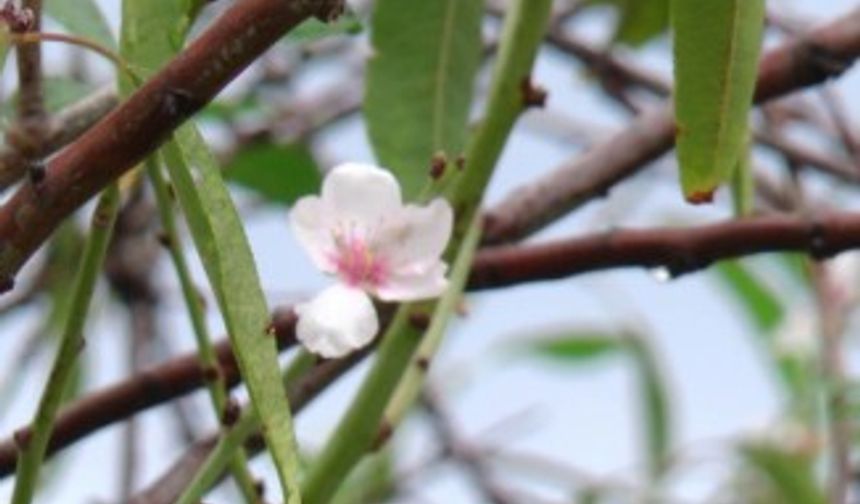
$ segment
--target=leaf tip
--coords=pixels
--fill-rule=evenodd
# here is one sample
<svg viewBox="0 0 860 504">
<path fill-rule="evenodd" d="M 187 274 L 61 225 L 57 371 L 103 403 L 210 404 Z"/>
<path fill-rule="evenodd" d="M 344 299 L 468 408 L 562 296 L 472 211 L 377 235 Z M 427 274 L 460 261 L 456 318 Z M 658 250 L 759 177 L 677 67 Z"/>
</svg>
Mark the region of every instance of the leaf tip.
<svg viewBox="0 0 860 504">
<path fill-rule="evenodd" d="M 716 189 L 710 189 L 706 190 L 695 191 L 685 196 L 688 203 L 695 205 L 706 204 L 712 203 L 714 198 L 714 194 Z"/>
</svg>

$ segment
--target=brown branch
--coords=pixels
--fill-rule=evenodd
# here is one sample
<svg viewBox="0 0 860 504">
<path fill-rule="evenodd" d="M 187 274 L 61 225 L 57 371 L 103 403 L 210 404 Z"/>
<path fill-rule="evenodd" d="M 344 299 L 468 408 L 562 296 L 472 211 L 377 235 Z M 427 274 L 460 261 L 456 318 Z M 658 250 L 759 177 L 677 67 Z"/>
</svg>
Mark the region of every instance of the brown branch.
<svg viewBox="0 0 860 504">
<path fill-rule="evenodd" d="M 76 142 L 56 157 L 50 164 L 42 181 L 23 185 L 0 210 L 0 284 L 11 289 L 15 274 L 61 221 L 102 189 L 160 146 L 176 128 L 207 103 L 242 70 L 292 27 L 312 16 L 328 19 L 340 12 L 343 6 L 342 0 L 242 0 L 234 4 L 180 54 L 115 110 L 89 130 Z"/>
<path fill-rule="evenodd" d="M 34 154 L 38 157 L 47 157 L 76 139 L 111 110 L 115 107 L 118 101 L 115 90 L 109 86 L 96 91 L 91 95 L 65 108 L 46 120 L 45 127 L 41 141 L 34 148 Z M 0 189 L 5 189 L 22 178 L 30 165 L 17 149 L 10 145 L 0 149 Z"/>
<path fill-rule="evenodd" d="M 127 504 L 171 504 L 175 502 L 191 480 L 206 461 L 209 454 L 217 444 L 220 434 L 215 432 L 197 441 L 159 478 L 129 500 Z M 307 404 L 336 379 L 344 374 L 364 358 L 369 353 L 370 347 L 342 359 L 326 361 L 315 367 L 305 376 L 288 393 L 291 411 L 295 415 L 302 411 Z M 266 446 L 259 432 L 250 437 L 246 442 L 247 451 L 252 454 L 260 452 Z"/>
<path fill-rule="evenodd" d="M 815 257 L 827 257 L 852 248 L 860 248 L 860 213 L 839 213 L 813 219 L 785 216 L 771 216 L 730 221 L 689 229 L 620 230 L 536 245 L 491 247 L 478 253 L 470 280 L 470 289 L 477 290 L 502 287 L 526 282 L 561 278 L 586 272 L 619 267 L 665 267 L 673 276 L 701 269 L 718 260 L 764 252 L 785 251 L 804 251 Z M 72 403 L 59 416 L 50 448 L 53 452 L 74 442 L 102 427 L 201 387 L 212 371 L 202 370 L 196 354 L 186 354 Z M 230 386 L 235 386 L 239 378 L 234 360 L 227 342 L 220 342 L 217 347 L 221 371 Z M 276 315 L 274 326 L 281 346 L 292 345 L 293 314 L 281 311 Z M 7 475 L 15 465 L 15 449 L 11 438 L 0 442 L 0 476 Z"/>
<path fill-rule="evenodd" d="M 23 124 L 31 123 L 34 125 L 43 121 L 45 116 L 43 89 L 42 60 L 41 44 L 24 44 L 16 46 L 17 63 L 19 78 L 18 118 Z M 22 8 L 31 20 L 25 31 L 40 32 L 42 13 L 42 0 L 23 0 Z"/>
<path fill-rule="evenodd" d="M 618 182 L 633 175 L 673 147 L 675 130 L 672 109 L 666 107 L 638 117 L 624 130 L 582 155 L 510 194 L 499 204 L 488 212 L 484 237 L 487 243 L 511 242 L 525 237 L 595 197 L 604 195 Z M 761 61 L 755 99 L 758 104 L 804 87 L 819 83 L 844 72 L 860 54 L 860 7 L 845 16 L 810 32 L 807 36 L 787 43 L 769 52 Z"/>
<path fill-rule="evenodd" d="M 587 272 L 623 267 L 665 268 L 673 277 L 701 269 L 719 260 L 768 252 L 787 251 L 805 252 L 815 258 L 826 258 L 850 249 L 860 248 L 860 213 L 839 213 L 812 218 L 778 215 L 728 221 L 689 229 L 673 228 L 638 230 L 618 230 L 533 245 L 504 245 L 481 250 L 477 255 L 468 287 L 474 290 L 503 287 L 531 281 L 557 279 Z"/>
<path fill-rule="evenodd" d="M 195 390 L 203 385 L 207 379 L 216 379 L 219 372 L 228 386 L 233 387 L 239 383 L 238 367 L 228 341 L 224 340 L 215 345 L 220 369 L 216 370 L 202 368 L 196 352 L 187 353 L 135 375 L 128 379 L 77 400 L 64 408 L 58 416 L 48 449 L 49 455 L 77 441 L 102 427 L 127 418 L 132 415 Z M 295 318 L 291 311 L 282 310 L 275 313 L 273 326 L 280 349 L 288 348 L 294 344 L 294 330 Z M 14 470 L 18 451 L 12 438 L 0 440 L 0 477 L 7 476 Z"/>
</svg>

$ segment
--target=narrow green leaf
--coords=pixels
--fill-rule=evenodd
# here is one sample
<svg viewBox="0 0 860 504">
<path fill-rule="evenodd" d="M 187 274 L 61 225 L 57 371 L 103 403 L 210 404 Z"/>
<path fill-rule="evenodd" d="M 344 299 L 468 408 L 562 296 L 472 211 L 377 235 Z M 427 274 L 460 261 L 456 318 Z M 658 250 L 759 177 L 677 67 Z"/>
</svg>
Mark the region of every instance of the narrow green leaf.
<svg viewBox="0 0 860 504">
<path fill-rule="evenodd" d="M 731 179 L 732 200 L 734 213 L 735 217 L 742 217 L 751 215 L 754 209 L 754 204 L 755 192 L 752 161 L 749 142 L 746 142 L 743 152 L 737 166 L 733 172 Z"/>
<path fill-rule="evenodd" d="M 120 37 L 120 50 L 122 55 L 140 77 L 145 78 L 155 73 L 167 61 L 183 47 L 184 40 L 192 20 L 190 16 L 193 0 L 122 0 L 122 25 Z M 121 92 L 125 94 L 134 89 L 133 83 L 129 82 L 128 76 L 120 74 Z"/>
<path fill-rule="evenodd" d="M 274 340 L 265 333 L 269 322 L 269 312 L 258 277 L 252 252 L 241 221 L 216 162 L 194 126 L 186 125 L 178 130 L 162 151 L 174 186 L 177 198 L 184 211 L 195 246 L 214 291 L 254 409 L 262 424 L 265 441 L 277 469 L 285 501 L 291 504 L 300 502 L 297 473 L 298 467 L 291 417 L 284 386 L 280 380 L 277 351 Z M 121 52 L 142 78 L 151 75 L 181 48 L 199 2 L 188 0 L 123 0 Z M 133 83 L 122 77 L 120 89 L 127 94 L 133 87 Z"/>
<path fill-rule="evenodd" d="M 750 320 L 759 331 L 766 334 L 774 330 L 783 319 L 786 311 L 781 300 L 745 263 L 738 261 L 721 261 L 713 270 L 723 285 L 727 288 L 729 293 L 738 301 L 748 316 Z"/>
<path fill-rule="evenodd" d="M 332 499 L 332 504 L 363 504 L 373 502 L 385 502 L 389 500 L 396 490 L 395 476 L 396 477 L 394 462 L 391 450 L 384 450 L 365 458 L 348 477 Z"/>
<path fill-rule="evenodd" d="M 406 199 L 413 199 L 430 180 L 428 175 L 433 155 L 441 151 L 451 160 L 462 152 L 466 139 L 468 116 L 481 48 L 481 23 L 483 2 L 478 0 L 429 0 L 410 3 L 407 9 L 400 0 L 379 0 L 376 5 L 372 22 L 372 44 L 375 52 L 369 64 L 366 82 L 365 111 L 370 139 L 380 163 L 394 172 L 402 184 Z"/>
<path fill-rule="evenodd" d="M 94 90 L 92 85 L 82 81 L 65 77 L 58 77 L 50 76 L 43 79 L 43 92 L 45 100 L 45 106 L 48 112 L 55 112 L 85 97 Z M 18 102 L 18 91 L 16 90 L 9 98 L 0 105 L 0 118 L 7 120 L 14 118 L 17 112 L 15 104 Z"/>
<path fill-rule="evenodd" d="M 538 337 L 524 344 L 528 355 L 538 356 L 544 358 L 549 358 L 560 363 L 579 364 L 594 361 L 598 359 L 620 355 L 624 349 L 624 343 L 617 335 L 604 332 L 578 329 L 573 329 L 557 333 Z"/>
<path fill-rule="evenodd" d="M 645 427 L 645 439 L 647 450 L 649 472 L 653 481 L 658 480 L 666 471 L 670 462 L 672 446 L 672 428 L 670 402 L 666 386 L 657 357 L 645 337 L 633 335 L 627 337 L 628 348 L 633 362 L 637 377 L 637 381 L 640 391 L 640 409 L 643 416 L 643 423 Z"/>
<path fill-rule="evenodd" d="M 278 470 L 285 498 L 291 504 L 300 502 L 297 476 L 298 466 L 291 417 L 284 387 L 281 383 L 275 341 L 265 333 L 270 316 L 257 273 L 252 252 L 244 232 L 241 219 L 234 205 L 214 159 L 196 129 L 189 124 L 178 130 L 174 139 L 163 150 L 178 199 L 184 211 L 197 250 L 215 292 L 253 404 L 264 426 L 263 430 L 267 445 Z"/>
<path fill-rule="evenodd" d="M 321 184 L 321 175 L 318 165 L 306 145 L 297 144 L 289 145 L 280 145 L 272 143 L 255 143 L 239 151 L 224 168 L 227 179 L 254 191 L 270 201 L 289 205 L 301 196 L 317 192 Z"/>
<path fill-rule="evenodd" d="M 618 14 L 613 41 L 623 43 L 632 46 L 640 46 L 657 36 L 666 32 L 669 24 L 669 0 L 593 0 L 594 4 L 612 4 L 618 10 Z"/>
<path fill-rule="evenodd" d="M 822 490 L 816 482 L 814 470 L 813 458 L 806 454 L 794 452 L 766 443 L 749 443 L 741 447 L 739 451 L 749 468 L 753 469 L 762 481 L 767 484 L 770 496 L 767 502 L 779 502 L 785 504 L 824 504 L 827 500 Z"/>
<path fill-rule="evenodd" d="M 94 0 L 46 0 L 44 6 L 46 14 L 52 18 L 74 35 L 81 36 L 92 40 L 109 49 L 116 49 L 116 43 L 106 18 L 97 4 Z"/>
<path fill-rule="evenodd" d="M 764 21 L 764 0 L 672 0 L 671 20 L 674 33 L 675 78 L 676 83 L 675 104 L 678 131 L 677 144 L 683 193 L 690 203 L 709 202 L 718 186 L 728 180 L 741 157 L 747 136 L 748 114 L 752 102 Z"/>
</svg>

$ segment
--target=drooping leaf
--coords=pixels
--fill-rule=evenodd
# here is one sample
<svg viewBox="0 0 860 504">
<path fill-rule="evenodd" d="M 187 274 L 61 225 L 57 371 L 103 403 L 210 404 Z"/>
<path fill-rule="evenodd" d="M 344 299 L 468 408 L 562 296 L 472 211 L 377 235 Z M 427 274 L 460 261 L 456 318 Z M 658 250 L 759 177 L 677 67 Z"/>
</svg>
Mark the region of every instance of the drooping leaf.
<svg viewBox="0 0 860 504">
<path fill-rule="evenodd" d="M 613 41 L 626 44 L 632 46 L 639 46 L 659 35 L 666 32 L 669 24 L 669 0 L 594 0 L 594 4 L 611 4 L 617 9 L 618 13 Z"/>
<path fill-rule="evenodd" d="M 240 150 L 225 167 L 225 175 L 229 180 L 256 192 L 271 202 L 289 205 L 302 196 L 318 191 L 321 184 L 320 170 L 307 146 L 299 144 L 289 145 L 280 145 L 272 143 L 256 143 Z"/>
<path fill-rule="evenodd" d="M 477 70 L 482 43 L 480 29 L 483 2 L 479 0 L 429 0 L 410 3 L 407 9 L 400 0 L 379 0 L 376 5 L 372 21 L 373 55 L 369 63 L 366 82 L 365 113 L 370 139 L 380 163 L 393 171 L 400 181 L 407 199 L 413 199 L 430 180 L 428 175 L 433 155 L 442 151 L 451 161 L 461 154 L 466 139 L 467 124 L 475 74 Z"/>
<path fill-rule="evenodd" d="M 672 0 L 671 18 L 674 37 L 675 79 L 676 83 L 675 104 L 677 127 L 677 147 L 683 193 L 686 199 L 693 203 L 709 202 L 718 186 L 727 181 L 741 158 L 748 131 L 748 115 L 753 96 L 764 21 L 764 0 Z"/>
<path fill-rule="evenodd" d="M 66 77 L 50 76 L 43 79 L 43 92 L 46 110 L 50 112 L 55 112 L 85 97 L 93 91 L 92 85 L 82 81 Z M 17 89 L 6 102 L 5 100 L 0 107 L 0 117 L 8 120 L 13 118 L 16 113 L 16 104 L 18 100 L 18 93 Z"/>
<path fill-rule="evenodd" d="M 814 469 L 814 459 L 808 454 L 800 453 L 776 446 L 770 443 L 759 442 L 744 444 L 739 451 L 748 468 L 753 470 L 758 477 L 758 481 L 766 487 L 762 490 L 768 495 L 766 502 L 779 502 L 785 504 L 824 504 L 827 500 L 823 491 L 816 481 Z"/>
<path fill-rule="evenodd" d="M 346 480 L 332 499 L 332 504 L 362 504 L 372 502 L 385 502 L 390 498 L 396 489 L 394 463 L 391 450 L 385 450 L 381 452 L 373 454 L 363 460 Z"/>
<path fill-rule="evenodd" d="M 541 336 L 524 344 L 528 354 L 551 359 L 559 363 L 576 364 L 591 362 L 599 359 L 621 355 L 624 350 L 624 343 L 617 335 L 605 332 L 576 329 Z"/>
<path fill-rule="evenodd" d="M 277 469 L 282 487 L 284 501 L 294 504 L 300 501 L 297 476 L 298 466 L 291 416 L 283 384 L 280 379 L 277 350 L 273 339 L 265 334 L 269 321 L 269 311 L 259 280 L 252 252 L 241 221 L 219 169 L 207 146 L 193 125 L 185 125 L 176 132 L 173 139 L 162 150 L 178 200 L 185 214 L 194 244 L 216 297 L 254 409 L 262 422 L 265 441 Z M 124 0 L 121 39 L 121 52 L 143 78 L 155 72 L 182 47 L 196 3 L 189 0 Z M 120 89 L 127 94 L 133 87 L 133 83 L 123 77 Z"/>
<path fill-rule="evenodd" d="M 627 336 L 627 347 L 631 356 L 636 374 L 636 379 L 640 392 L 640 408 L 644 430 L 649 472 L 653 480 L 658 480 L 666 471 L 670 462 L 672 446 L 672 428 L 670 402 L 666 384 L 657 357 L 648 342 L 643 336 Z"/>
<path fill-rule="evenodd" d="M 540 336 L 519 346 L 526 350 L 524 354 L 549 359 L 562 365 L 577 366 L 594 363 L 609 358 L 626 358 L 626 363 L 632 364 L 639 393 L 641 414 L 650 472 L 653 479 L 657 479 L 666 471 L 672 445 L 671 409 L 666 385 L 657 358 L 645 337 L 638 335 L 624 334 L 595 330 L 571 329 Z"/>
<path fill-rule="evenodd" d="M 774 330 L 783 319 L 785 312 L 782 300 L 744 263 L 739 261 L 721 261 L 713 270 L 732 295 L 740 304 L 756 328 L 764 334 Z"/>
<path fill-rule="evenodd" d="M 742 217 L 751 215 L 754 209 L 755 192 L 752 161 L 749 142 L 747 142 L 744 147 L 742 154 L 737 166 L 731 176 L 732 202 L 735 217 Z"/>
<path fill-rule="evenodd" d="M 298 465 L 290 412 L 284 388 L 280 378 L 276 347 L 273 339 L 265 334 L 270 317 L 251 251 L 242 223 L 215 161 L 195 127 L 188 124 L 177 131 L 174 138 L 164 149 L 166 163 L 179 201 L 184 211 L 195 246 L 214 290 L 252 402 L 262 422 L 267 445 L 278 470 L 285 497 L 291 504 L 299 500 L 297 473 Z"/>
<path fill-rule="evenodd" d="M 44 6 L 46 14 L 55 20 L 73 34 L 90 39 L 109 49 L 116 49 L 116 43 L 106 18 L 97 4 L 94 0 L 46 0 Z"/>
</svg>

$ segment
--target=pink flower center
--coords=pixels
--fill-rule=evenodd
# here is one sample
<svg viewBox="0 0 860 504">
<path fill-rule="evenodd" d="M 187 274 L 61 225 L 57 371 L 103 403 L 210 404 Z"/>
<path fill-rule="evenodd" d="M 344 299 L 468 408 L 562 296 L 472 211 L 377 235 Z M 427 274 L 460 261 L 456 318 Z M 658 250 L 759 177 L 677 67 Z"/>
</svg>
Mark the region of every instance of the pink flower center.
<svg viewBox="0 0 860 504">
<path fill-rule="evenodd" d="M 335 265 L 339 277 L 348 285 L 360 288 L 375 288 L 383 284 L 388 273 L 386 264 L 380 257 L 375 255 L 368 245 L 364 238 L 353 233 L 338 235 L 336 239 L 337 249 L 332 260 Z"/>
</svg>

